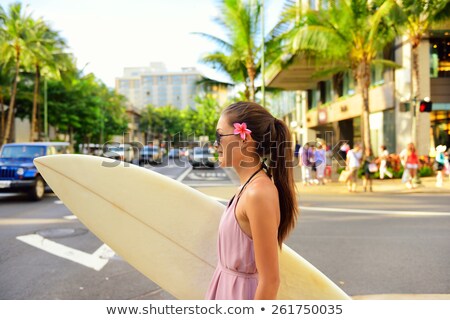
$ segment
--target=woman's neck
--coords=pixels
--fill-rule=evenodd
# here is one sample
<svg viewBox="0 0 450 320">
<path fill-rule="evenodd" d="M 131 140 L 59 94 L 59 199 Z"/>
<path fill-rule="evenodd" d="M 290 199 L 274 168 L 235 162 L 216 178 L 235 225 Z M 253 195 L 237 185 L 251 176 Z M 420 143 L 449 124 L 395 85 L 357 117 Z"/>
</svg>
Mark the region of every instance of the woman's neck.
<svg viewBox="0 0 450 320">
<path fill-rule="evenodd" d="M 242 187 L 252 175 L 260 169 L 262 168 L 262 166 L 258 161 L 257 163 L 247 166 L 249 167 L 244 167 L 240 166 L 235 168 L 236 171 L 240 179 L 240 183 Z"/>
</svg>

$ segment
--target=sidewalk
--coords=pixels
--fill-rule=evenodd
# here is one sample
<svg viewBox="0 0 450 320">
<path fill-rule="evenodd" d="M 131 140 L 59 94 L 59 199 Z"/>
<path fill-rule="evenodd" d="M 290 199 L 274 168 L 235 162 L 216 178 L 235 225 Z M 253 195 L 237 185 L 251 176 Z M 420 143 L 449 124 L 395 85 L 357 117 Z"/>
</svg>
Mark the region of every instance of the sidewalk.
<svg viewBox="0 0 450 320">
<path fill-rule="evenodd" d="M 299 194 L 341 194 L 358 195 L 401 194 L 428 193 L 431 194 L 450 194 L 450 181 L 447 176 L 442 187 L 435 187 L 436 177 L 425 177 L 421 178 L 421 183 L 414 189 L 407 189 L 405 184 L 401 183 L 401 179 L 386 179 L 382 180 L 376 179 L 373 180 L 373 192 L 363 192 L 362 179 L 358 179 L 356 193 L 349 193 L 345 184 L 337 181 L 337 175 L 333 176 L 334 181 L 323 185 L 313 185 L 303 186 L 301 179 L 300 168 L 296 167 L 294 170 L 294 177 Z M 235 193 L 239 184 L 238 176 L 234 177 L 235 173 L 227 171 L 227 174 L 233 176 L 232 179 L 234 185 L 210 187 L 197 187 L 196 189 L 208 195 L 222 199 L 230 199 Z"/>
</svg>

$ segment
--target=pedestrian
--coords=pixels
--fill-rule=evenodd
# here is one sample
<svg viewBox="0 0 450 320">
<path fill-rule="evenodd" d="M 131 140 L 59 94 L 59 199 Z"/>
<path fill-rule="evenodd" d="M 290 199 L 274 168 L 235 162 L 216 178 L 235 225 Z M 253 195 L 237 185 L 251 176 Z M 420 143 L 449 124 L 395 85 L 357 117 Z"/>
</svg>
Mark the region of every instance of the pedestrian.
<svg viewBox="0 0 450 320">
<path fill-rule="evenodd" d="M 407 189 L 416 188 L 416 185 L 414 184 L 414 180 L 416 176 L 419 164 L 418 158 L 415 147 L 413 143 L 409 143 L 406 150 L 406 158 L 405 167 L 408 172 L 409 176 L 409 177 L 406 182 Z"/>
<path fill-rule="evenodd" d="M 343 143 L 340 148 L 338 152 L 339 156 L 340 154 L 341 159 L 345 161 L 347 156 L 347 154 L 350 149 L 350 147 L 348 143 Z"/>
<path fill-rule="evenodd" d="M 310 147 L 308 143 L 305 144 L 305 145 L 300 148 L 299 155 L 299 162 L 301 166 L 301 169 L 303 186 L 308 186 L 306 185 L 312 184 L 312 165 L 313 165 L 311 161 L 312 159 Z"/>
<path fill-rule="evenodd" d="M 406 169 L 407 151 L 407 147 L 400 152 L 399 156 L 400 162 L 403 168 L 402 180 L 403 181 L 401 182 L 406 184 L 409 180 L 410 179 L 409 170 Z"/>
<path fill-rule="evenodd" d="M 347 182 L 348 191 L 351 192 L 356 192 L 356 186 L 358 174 L 358 171 L 360 167 L 360 163 L 362 156 L 361 146 L 358 142 L 354 146 L 354 148 L 348 151 L 346 157 L 346 166 L 347 166 L 346 170 L 350 172 L 349 173 L 346 183 Z"/>
<path fill-rule="evenodd" d="M 301 147 L 300 144 L 296 143 L 294 153 L 294 157 L 297 161 L 298 164 L 299 162 L 299 152 Z"/>
<path fill-rule="evenodd" d="M 317 178 L 317 171 L 315 155 L 316 155 L 316 148 L 314 144 L 312 144 L 309 149 L 310 151 L 309 156 L 310 154 L 310 158 L 309 160 L 311 164 L 311 177 L 310 184 L 318 184 L 319 182 Z"/>
<path fill-rule="evenodd" d="M 446 151 L 447 147 L 444 145 L 438 145 L 436 148 L 436 160 L 437 166 L 436 185 L 438 187 L 442 187 L 443 183 L 443 173 L 445 170 L 445 157 L 444 152 Z"/>
<path fill-rule="evenodd" d="M 293 168 L 293 152 L 290 141 L 291 135 L 287 126 L 283 121 L 272 116 L 264 107 L 252 102 L 237 102 L 227 107 L 222 113 L 217 124 L 215 147 L 219 155 L 219 163 L 221 167 L 233 167 L 240 178 L 241 186 L 230 201 L 221 219 L 218 236 L 218 263 L 206 295 L 206 299 L 230 299 L 234 300 L 247 299 L 276 299 L 280 281 L 278 253 L 284 240 L 295 225 L 298 214 L 298 205 L 296 197 Z"/>
<path fill-rule="evenodd" d="M 332 173 L 333 157 L 333 153 L 330 145 L 327 145 L 326 148 L 326 160 L 325 177 L 324 181 L 328 182 L 327 183 L 332 181 Z"/>
<path fill-rule="evenodd" d="M 379 169 L 380 179 L 382 179 L 383 180 L 385 175 L 386 175 L 390 178 L 394 177 L 393 176 L 393 174 L 389 171 L 387 169 L 387 165 L 389 157 L 389 153 L 385 145 L 382 145 L 380 148 L 380 165 Z"/>
<path fill-rule="evenodd" d="M 317 146 L 314 155 L 315 162 L 316 174 L 317 183 L 320 185 L 324 185 L 324 174 L 326 166 L 326 152 L 321 143 L 317 143 Z"/>
<path fill-rule="evenodd" d="M 363 166 L 363 188 L 364 192 L 367 192 L 367 184 L 369 184 L 369 191 L 373 193 L 372 182 L 375 172 L 378 172 L 378 168 L 375 161 L 376 160 L 371 149 L 367 148 L 366 148 L 364 153 L 363 162 L 362 160 Z"/>
</svg>

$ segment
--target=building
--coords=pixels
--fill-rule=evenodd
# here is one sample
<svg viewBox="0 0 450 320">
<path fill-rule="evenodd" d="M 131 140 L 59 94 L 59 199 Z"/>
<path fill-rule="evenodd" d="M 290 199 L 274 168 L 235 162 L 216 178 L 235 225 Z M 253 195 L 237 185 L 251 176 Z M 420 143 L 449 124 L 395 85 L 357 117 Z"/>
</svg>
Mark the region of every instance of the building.
<svg viewBox="0 0 450 320">
<path fill-rule="evenodd" d="M 412 140 L 413 130 L 413 104 L 429 96 L 434 108 L 431 113 L 418 112 L 416 136 L 419 155 L 433 155 L 434 147 L 439 144 L 450 146 L 450 35 L 450 24 L 447 23 L 433 28 L 428 37 L 424 38 L 419 47 L 419 95 L 415 100 L 411 93 L 412 68 L 411 57 L 411 46 L 405 37 L 399 37 L 383 53 L 383 58 L 393 60 L 403 68 L 395 69 L 373 68 L 371 74 L 371 88 L 369 93 L 371 138 L 374 153 L 377 155 L 380 145 L 386 145 L 390 152 L 399 152 Z M 334 145 L 340 141 L 347 140 L 351 145 L 362 140 L 361 129 L 362 97 L 355 89 L 355 84 L 350 74 L 334 75 L 328 78 L 317 79 L 312 76 L 318 70 L 299 58 L 295 57 L 293 63 L 285 69 L 275 68 L 269 69 L 266 75 L 266 86 L 291 91 L 291 101 L 296 103 L 281 116 L 290 124 L 296 142 L 303 143 L 321 138 Z M 318 1 L 301 1 L 309 5 L 317 9 Z"/>
<path fill-rule="evenodd" d="M 127 106 L 127 114 L 129 118 L 127 139 L 119 136 L 114 137 L 114 141 L 124 141 L 126 140 L 144 143 L 144 134 L 139 131 L 139 124 L 141 111 L 145 109 L 146 106 L 151 105 L 157 107 L 161 107 L 170 105 L 180 109 L 188 107 L 195 109 L 195 100 L 196 96 L 208 93 L 218 100 L 219 104 L 223 104 L 228 98 L 230 93 L 229 90 L 230 84 L 216 81 L 205 77 L 193 67 L 185 68 L 177 72 L 169 72 L 163 63 L 159 62 L 153 62 L 147 67 L 139 67 L 125 68 L 123 76 L 116 78 L 116 91 L 126 97 L 128 101 Z"/>
<path fill-rule="evenodd" d="M 125 96 L 132 105 L 138 110 L 142 110 L 145 106 L 150 105 L 157 107 L 171 105 L 179 109 L 183 109 L 188 106 L 195 108 L 195 96 L 200 93 L 205 91 L 214 94 L 221 99 L 227 96 L 227 89 L 220 83 L 203 77 L 200 72 L 193 68 L 184 68 L 180 71 L 176 72 L 169 72 L 163 63 L 151 63 L 149 67 L 125 68 L 123 76 L 116 79 L 116 91 Z M 206 87 L 201 84 L 207 83 Z"/>
</svg>

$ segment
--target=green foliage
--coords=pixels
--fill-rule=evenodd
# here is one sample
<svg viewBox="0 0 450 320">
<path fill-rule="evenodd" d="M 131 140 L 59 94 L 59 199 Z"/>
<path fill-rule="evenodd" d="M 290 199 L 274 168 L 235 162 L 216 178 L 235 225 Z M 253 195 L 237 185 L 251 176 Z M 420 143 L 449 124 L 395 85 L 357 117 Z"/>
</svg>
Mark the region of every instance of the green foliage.
<svg viewBox="0 0 450 320">
<path fill-rule="evenodd" d="M 208 136 L 210 141 L 214 141 L 215 137 L 216 125 L 222 109 L 218 104 L 211 94 L 200 95 L 195 97 L 195 108 L 187 107 L 183 110 L 178 110 L 172 106 L 156 107 L 148 105 L 145 110 L 141 113 L 141 117 L 139 126 L 140 130 L 147 134 L 146 140 L 150 141 L 155 138 L 170 141 L 177 143 L 181 141 L 191 141 L 205 135 Z"/>
<path fill-rule="evenodd" d="M 99 142 L 107 141 L 113 135 L 122 135 L 127 129 L 127 119 L 124 98 L 120 96 L 100 82 L 92 74 L 73 80 L 72 85 L 66 88 L 61 81 L 49 81 L 48 86 L 48 99 L 49 123 L 56 127 L 58 133 L 67 134 L 70 136 L 74 135 L 74 139 L 79 143 L 92 141 Z M 103 135 L 103 141 L 100 140 Z"/>
<path fill-rule="evenodd" d="M 218 2 L 219 15 L 215 20 L 223 29 L 227 35 L 225 40 L 209 34 L 203 33 L 196 33 L 219 45 L 220 49 L 207 54 L 201 58 L 202 62 L 225 73 L 232 80 L 236 83 L 241 83 L 245 85 L 245 92 L 246 100 L 254 101 L 256 89 L 254 81 L 260 73 L 261 65 L 261 57 L 260 50 L 262 41 L 260 41 L 261 37 L 260 23 L 261 15 L 261 6 L 259 1 L 247 0 L 222 0 Z"/>
<path fill-rule="evenodd" d="M 15 111 L 15 115 L 21 119 L 28 118 L 32 123 L 39 111 L 33 111 L 33 102 L 42 109 L 43 95 L 42 83 L 45 79 L 48 83 L 48 112 L 49 124 L 55 127 L 58 134 L 68 135 L 71 142 L 101 142 L 106 141 L 113 135 L 119 135 L 127 130 L 127 118 L 124 98 L 108 88 L 91 74 L 83 76 L 76 68 L 75 58 L 66 51 L 67 47 L 59 33 L 51 29 L 48 24 L 41 18 L 35 20 L 19 2 L 9 5 L 7 12 L 0 5 L 0 101 Z M 17 85 L 17 91 L 11 88 L 11 83 Z M 7 121 L 10 128 L 12 117 Z M 44 112 L 41 110 L 41 120 Z M 18 77 L 14 77 L 17 71 Z"/>
<path fill-rule="evenodd" d="M 425 165 L 418 170 L 418 173 L 420 177 L 424 177 L 433 176 L 434 174 L 433 168 L 429 166 Z"/>
</svg>

